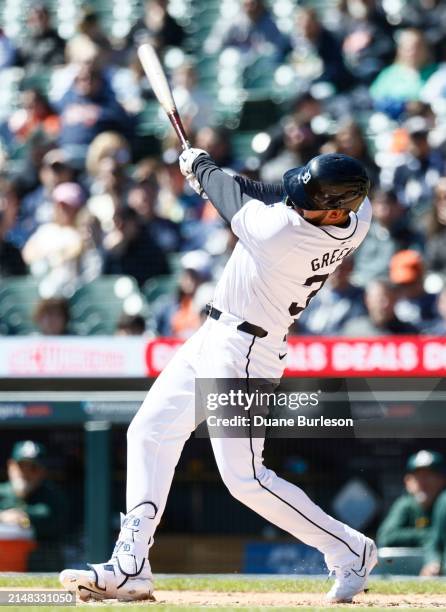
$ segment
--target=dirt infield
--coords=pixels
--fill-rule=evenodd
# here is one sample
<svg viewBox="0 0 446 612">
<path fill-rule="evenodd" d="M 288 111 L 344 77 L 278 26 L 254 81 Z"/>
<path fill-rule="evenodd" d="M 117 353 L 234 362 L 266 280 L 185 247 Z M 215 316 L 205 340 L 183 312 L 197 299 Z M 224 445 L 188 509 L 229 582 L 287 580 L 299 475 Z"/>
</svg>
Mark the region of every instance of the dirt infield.
<svg viewBox="0 0 446 612">
<path fill-rule="evenodd" d="M 248 608 L 310 608 L 314 610 L 324 608 L 329 610 L 332 606 L 324 601 L 323 594 L 315 593 L 245 592 L 227 592 L 180 590 L 158 590 L 155 594 L 155 602 L 143 601 L 124 604 L 115 600 L 108 600 L 104 602 L 97 602 L 93 601 L 85 602 L 78 601 L 76 605 L 97 607 L 112 606 L 123 606 L 127 607 L 142 606 L 153 607 L 154 612 L 159 607 L 172 606 L 172 611 L 177 607 L 208 607 L 212 608 L 223 607 L 227 609 Z M 369 593 L 360 595 L 355 598 L 355 604 L 351 606 L 352 611 L 359 607 L 362 611 L 365 608 L 384 610 L 403 609 L 446 609 L 446 594 L 393 594 Z M 8 589 L 0 588 L 0 591 L 32 590 L 33 589 L 12 587 Z M 54 590 L 45 588 L 40 590 Z"/>
<path fill-rule="evenodd" d="M 156 591 L 155 596 L 157 602 L 161 604 L 183 605 L 243 607 L 249 606 L 260 607 L 330 607 L 324 600 L 323 595 L 312 593 L 279 593 L 275 592 L 255 593 L 244 592 L 240 593 L 228 593 L 197 591 Z M 369 607 L 406 608 L 433 608 L 446 609 L 446 594 L 436 595 L 396 595 L 374 594 L 369 593 L 358 596 L 354 599 L 356 604 Z"/>
</svg>

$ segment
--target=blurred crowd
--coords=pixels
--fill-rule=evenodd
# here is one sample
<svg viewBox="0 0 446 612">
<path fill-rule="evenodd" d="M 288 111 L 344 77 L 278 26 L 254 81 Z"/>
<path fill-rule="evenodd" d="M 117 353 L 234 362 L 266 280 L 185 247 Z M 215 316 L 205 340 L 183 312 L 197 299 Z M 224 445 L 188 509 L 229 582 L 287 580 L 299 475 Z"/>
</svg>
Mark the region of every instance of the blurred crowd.
<svg viewBox="0 0 446 612">
<path fill-rule="evenodd" d="M 227 0 L 209 5 L 207 29 L 199 46 L 192 41 L 201 32 L 189 17 L 201 4 L 184 0 L 183 15 L 175 2 L 148 0 L 140 3 L 140 16 L 119 36 L 107 30 L 94 3 L 77 8 L 70 36 L 45 3 L 32 1 L 19 33 L 5 27 L 0 30 L 0 84 L 20 75 L 20 89 L 7 112 L 0 113 L 0 296 L 10 277 L 31 276 L 39 283 L 42 298 L 33 315 L 37 332 L 47 334 L 70 333 L 70 298 L 84 285 L 108 274 L 134 277 L 142 297 L 153 294 L 154 280 L 163 279 L 164 290 L 137 312 L 123 312 L 115 333 L 167 335 L 186 338 L 200 325 L 206 304 L 236 239 L 208 201 L 203 200 L 185 184 L 177 163 L 179 146 L 163 118 L 135 55 L 136 45 L 150 40 L 165 60 L 176 99 L 193 144 L 208 151 L 222 167 L 268 182 L 279 182 L 284 172 L 322 152 L 342 152 L 362 160 L 371 176 L 374 219 L 368 237 L 351 259 L 344 261 L 293 327 L 293 333 L 330 335 L 439 334 L 446 333 L 446 153 L 446 2 L 439 0 L 383 3 L 373 0 L 343 0 L 329 2 L 322 15 L 312 6 L 301 7 L 290 0 Z M 247 149 L 239 146 L 243 135 L 249 136 Z M 274 117 L 261 111 L 270 102 Z"/>
</svg>

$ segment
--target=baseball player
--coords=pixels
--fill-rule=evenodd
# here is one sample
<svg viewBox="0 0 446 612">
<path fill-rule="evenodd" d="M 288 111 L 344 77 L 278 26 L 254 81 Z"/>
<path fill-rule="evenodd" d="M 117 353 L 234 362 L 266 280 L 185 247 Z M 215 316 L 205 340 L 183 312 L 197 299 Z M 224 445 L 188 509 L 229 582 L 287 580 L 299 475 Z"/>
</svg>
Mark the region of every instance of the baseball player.
<svg viewBox="0 0 446 612">
<path fill-rule="evenodd" d="M 154 383 L 128 430 L 127 493 L 127 515 L 121 515 L 121 530 L 110 560 L 105 563 L 90 565 L 88 570 L 64 570 L 59 577 L 66 588 L 77 590 L 81 598 L 134 600 L 151 598 L 153 580 L 148 559 L 156 528 L 162 516 L 176 466 L 185 443 L 196 427 L 195 400 L 195 378 L 245 380 L 248 388 L 252 379 L 279 380 L 283 373 L 287 330 L 340 263 L 360 245 L 369 229 L 372 208 L 367 197 L 370 184 L 363 166 L 355 159 L 339 154 L 319 155 L 303 167 L 286 171 L 281 185 L 267 185 L 236 176 L 231 176 L 220 169 L 205 151 L 191 148 L 180 155 L 180 169 L 195 190 L 206 194 L 239 239 L 218 283 L 206 322 L 178 351 Z M 324 554 L 325 562 L 336 579 L 326 598 L 332 602 L 347 602 L 364 589 L 369 574 L 377 562 L 376 546 L 371 539 L 326 514 L 301 489 L 279 477 L 262 463 L 264 438 L 250 435 L 239 437 L 211 436 L 211 443 L 220 474 L 232 495 L 271 522 Z"/>
</svg>

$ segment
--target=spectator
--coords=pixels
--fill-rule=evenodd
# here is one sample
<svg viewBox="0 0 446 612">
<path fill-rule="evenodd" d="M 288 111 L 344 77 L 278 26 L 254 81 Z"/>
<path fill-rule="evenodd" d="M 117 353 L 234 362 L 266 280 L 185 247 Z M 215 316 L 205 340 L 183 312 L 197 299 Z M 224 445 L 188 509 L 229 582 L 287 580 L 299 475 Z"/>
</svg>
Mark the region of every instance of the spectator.
<svg viewBox="0 0 446 612">
<path fill-rule="evenodd" d="M 165 152 L 163 156 L 163 163 L 160 167 L 157 176 L 160 186 L 160 190 L 158 200 L 158 213 L 161 217 L 170 219 L 172 221 L 182 223 L 183 234 L 186 240 L 191 235 L 192 243 L 184 247 L 189 250 L 200 247 L 195 243 L 193 237 L 194 232 L 199 234 L 199 240 L 205 237 L 203 235 L 204 230 L 201 220 L 204 207 L 204 201 L 197 193 L 190 188 L 180 171 L 177 160 L 178 152 L 172 149 Z"/>
<path fill-rule="evenodd" d="M 355 78 L 362 83 L 369 84 L 376 77 L 379 72 L 389 64 L 394 54 L 394 43 L 392 35 L 392 29 L 379 3 L 375 0 L 358 0 L 354 2 L 343 0 L 341 4 L 341 21 L 340 28 L 343 32 L 343 52 L 349 67 Z"/>
<path fill-rule="evenodd" d="M 18 219 L 15 225 L 11 230 L 9 235 L 11 240 L 17 247 L 22 248 L 26 242 L 39 226 L 50 221 L 54 215 L 53 206 L 52 193 L 55 187 L 59 184 L 72 181 L 75 173 L 69 164 L 67 155 L 60 149 L 53 149 L 46 154 L 43 158 L 39 173 L 40 185 L 34 190 L 26 195 L 22 200 Z"/>
<path fill-rule="evenodd" d="M 126 136 L 131 135 L 132 128 L 130 118 L 122 107 L 116 100 L 110 88 L 106 83 L 100 71 L 94 66 L 85 65 L 80 68 L 72 86 L 63 97 L 58 105 L 61 113 L 61 125 L 60 144 L 65 149 L 72 150 L 79 159 L 85 159 L 87 147 L 95 137 L 102 132 L 109 131 L 115 131 Z"/>
<path fill-rule="evenodd" d="M 112 47 L 109 39 L 101 27 L 100 16 L 92 7 L 87 5 L 82 8 L 79 17 L 77 28 L 80 35 L 86 37 L 98 47 L 101 49 L 102 54 L 106 54 L 103 57 L 105 63 L 110 63 L 112 52 Z"/>
<path fill-rule="evenodd" d="M 89 38 L 85 35 L 81 34 L 77 34 L 67 42 L 65 49 L 65 63 L 61 66 L 53 70 L 51 75 L 48 94 L 51 102 L 55 105 L 57 105 L 73 84 L 81 66 L 87 65 L 103 66 L 103 58 L 101 49 Z"/>
<path fill-rule="evenodd" d="M 83 238 L 76 224 L 78 214 L 85 201 L 85 194 L 79 185 L 75 183 L 62 183 L 53 190 L 54 214 L 52 221 L 41 225 L 31 236 L 23 248 L 22 254 L 33 275 L 45 279 L 48 289 L 53 295 L 76 281 L 78 274 L 79 261 L 83 247 Z"/>
<path fill-rule="evenodd" d="M 90 188 L 91 196 L 88 201 L 87 206 L 90 213 L 98 218 L 105 233 L 110 232 L 114 227 L 113 217 L 117 208 L 125 203 L 129 192 L 134 183 L 127 173 L 127 165 L 130 160 L 130 147 L 128 141 L 120 134 L 113 132 L 103 132 L 96 137 L 88 148 L 86 166 L 91 182 Z"/>
<path fill-rule="evenodd" d="M 426 39 L 433 50 L 436 59 L 440 59 L 444 51 L 444 35 L 446 23 L 446 8 L 442 0 L 415 0 L 402 6 L 402 24 L 406 27 L 415 27 L 425 32 Z"/>
<path fill-rule="evenodd" d="M 36 3 L 31 6 L 28 12 L 27 19 L 27 28 L 25 29 L 23 41 L 18 50 L 17 63 L 25 68 L 28 74 L 42 72 L 42 70 L 64 63 L 64 50 L 65 44 L 51 24 L 50 14 L 48 9 L 44 4 Z"/>
<path fill-rule="evenodd" d="M 207 151 L 220 167 L 236 168 L 238 164 L 234 157 L 231 145 L 230 133 L 226 128 L 214 126 L 212 127 L 208 126 L 200 129 L 196 135 L 195 144 L 196 148 L 201 148 Z"/>
<path fill-rule="evenodd" d="M 212 54 L 218 53 L 225 48 L 230 47 L 237 48 L 240 52 L 254 56 L 273 54 L 278 62 L 283 60 L 290 47 L 288 38 L 279 30 L 273 18 L 267 9 L 264 0 L 241 0 L 241 13 L 237 17 L 236 21 L 229 21 L 222 16 L 215 25 L 204 44 L 205 51 Z"/>
<path fill-rule="evenodd" d="M 62 495 L 53 483 L 49 481 L 46 466 L 47 457 L 45 448 L 40 444 L 30 440 L 15 443 L 7 463 L 8 481 L 0 484 L 0 524 L 23 528 L 32 527 L 38 548 L 31 554 L 28 563 L 27 571 L 56 571 L 62 565 L 62 546 L 63 538 L 66 533 L 66 512 L 65 501 Z"/>
<path fill-rule="evenodd" d="M 139 336 L 144 334 L 146 329 L 146 325 L 145 320 L 141 315 L 130 315 L 123 313 L 120 318 L 117 324 L 115 335 L 120 336 Z"/>
<path fill-rule="evenodd" d="M 15 63 L 16 57 L 16 51 L 14 46 L 11 40 L 7 36 L 2 28 L 0 28 L 0 71 L 6 68 L 10 67 Z"/>
<path fill-rule="evenodd" d="M 112 90 L 117 100 L 124 108 L 128 112 L 132 114 L 141 111 L 143 102 L 142 98 L 148 91 L 153 99 L 153 94 L 139 60 L 135 52 L 126 65 L 121 67 L 115 60 L 109 44 L 105 46 L 99 44 L 91 37 L 85 33 L 78 33 L 66 43 L 66 64 L 62 67 L 54 70 L 51 77 L 49 91 L 49 97 L 56 105 L 72 86 L 81 66 L 94 66 L 100 68 L 106 87 Z"/>
<path fill-rule="evenodd" d="M 434 191 L 434 205 L 431 209 L 427 231 L 426 258 L 426 265 L 428 270 L 438 272 L 446 276 L 446 177 L 441 177 L 436 184 Z"/>
<path fill-rule="evenodd" d="M 40 130 L 50 138 L 56 138 L 60 128 L 60 124 L 58 115 L 52 108 L 47 99 L 38 89 L 28 89 L 23 92 L 21 108 L 13 113 L 8 123 L 9 130 L 14 138 L 19 142 L 26 142 L 33 133 Z"/>
<path fill-rule="evenodd" d="M 130 114 L 136 114 L 144 110 L 146 101 L 153 101 L 154 95 L 151 85 L 146 76 L 136 52 L 129 58 L 127 66 L 119 68 L 113 76 L 112 85 L 118 100 Z M 163 110 L 159 109 L 160 117 Z"/>
<path fill-rule="evenodd" d="M 144 15 L 131 29 L 126 39 L 127 49 L 134 49 L 144 42 L 149 42 L 154 45 L 158 52 L 162 52 L 167 47 L 175 46 L 181 47 L 184 37 L 183 29 L 169 13 L 167 0 L 145 0 L 144 7 Z"/>
<path fill-rule="evenodd" d="M 439 179 L 446 171 L 444 154 L 439 150 L 433 149 L 429 143 L 428 137 L 429 133 L 429 123 L 422 117 L 412 117 L 405 124 L 409 137 L 409 149 L 401 165 L 396 168 L 393 182 L 395 190 L 400 200 L 410 211 L 411 215 L 414 219 L 414 223 L 419 224 L 419 216 L 431 207 L 433 196 L 433 190 Z"/>
<path fill-rule="evenodd" d="M 423 236 L 415 232 L 408 227 L 408 217 L 405 210 L 392 190 L 378 189 L 372 193 L 371 197 L 373 216 L 370 228 L 367 236 L 355 255 L 355 267 L 353 277 L 355 283 L 361 286 L 367 285 L 370 280 L 386 275 L 391 257 L 397 252 L 403 249 L 423 249 Z"/>
<path fill-rule="evenodd" d="M 428 539 L 432 523 L 432 516 L 440 495 L 446 486 L 446 466 L 443 456 L 439 453 L 428 450 L 421 450 L 408 458 L 404 480 L 406 493 L 399 497 L 393 504 L 378 530 L 377 541 L 379 546 L 406 547 L 424 547 Z"/>
<path fill-rule="evenodd" d="M 332 84 L 337 91 L 343 91 L 351 87 L 353 83 L 352 75 L 346 67 L 343 59 L 341 47 L 334 36 L 321 23 L 314 8 L 299 8 L 296 14 L 296 24 L 295 33 L 292 43 L 293 50 L 290 60 L 294 66 L 298 77 L 315 82 L 323 82 Z"/>
<path fill-rule="evenodd" d="M 59 336 L 69 334 L 70 313 L 68 301 L 63 298 L 49 298 L 43 299 L 37 304 L 33 315 L 33 319 L 41 335 L 48 336 Z"/>
<path fill-rule="evenodd" d="M 266 182 L 280 182 L 285 172 L 288 168 L 304 165 L 312 156 L 316 142 L 316 138 L 311 128 L 308 124 L 301 123 L 292 118 L 284 127 L 283 134 L 284 144 L 284 148 L 276 157 L 271 159 L 262 166 L 260 173 L 261 179 Z"/>
<path fill-rule="evenodd" d="M 166 253 L 179 251 L 181 243 L 181 238 L 179 226 L 171 221 L 163 218 L 157 215 L 156 210 L 157 199 L 159 191 L 159 185 L 153 176 L 151 180 L 147 180 L 136 185 L 130 189 L 127 200 L 128 206 L 136 211 L 145 224 L 148 231 L 153 241 Z"/>
<path fill-rule="evenodd" d="M 304 311 L 299 319 L 299 330 L 303 333 L 319 335 L 338 335 L 342 330 L 348 319 L 362 316 L 366 313 L 362 289 L 351 284 L 350 279 L 353 268 L 353 258 L 349 257 L 344 260 L 330 276 L 324 288 L 311 300 L 310 304 Z"/>
<path fill-rule="evenodd" d="M 105 248 L 104 274 L 121 274 L 133 276 L 140 286 L 147 280 L 153 276 L 169 274 L 169 267 L 165 255 L 151 238 L 145 225 L 133 209 L 122 207 L 115 212 L 114 221 L 116 229 L 106 237 Z"/>
<path fill-rule="evenodd" d="M 196 270 L 187 268 L 183 270 L 178 282 L 178 288 L 176 296 L 162 301 L 158 306 L 158 312 L 155 314 L 157 331 L 159 335 L 164 336 L 176 337 L 186 339 L 192 335 L 201 325 L 201 308 L 194 301 L 197 290 L 204 280 L 203 276 Z"/>
<path fill-rule="evenodd" d="M 305 91 L 296 98 L 293 102 L 290 110 L 290 114 L 283 117 L 278 125 L 274 125 L 269 132 L 271 140 L 262 156 L 263 163 L 277 156 L 283 150 L 285 135 L 285 130 L 289 124 L 298 125 L 312 133 L 313 144 L 314 148 L 308 150 L 306 154 L 311 158 L 320 153 L 320 148 L 326 140 L 326 136 L 321 134 L 314 134 L 311 126 L 313 121 L 317 117 L 323 113 L 323 107 L 321 101 L 316 99 L 310 92 Z"/>
<path fill-rule="evenodd" d="M 393 283 L 397 291 L 397 302 L 395 307 L 395 311 L 399 319 L 404 322 L 409 323 L 421 329 L 430 324 L 436 316 L 436 296 L 432 294 L 428 294 L 424 289 L 424 265 L 422 257 L 419 252 L 412 250 L 402 250 L 395 254 L 390 261 L 389 272 L 390 281 Z"/>
<path fill-rule="evenodd" d="M 16 222 L 19 204 L 17 190 L 15 184 L 5 179 L 0 180 L 0 278 L 22 275 L 26 274 L 26 268 L 19 249 L 14 245 L 8 237 L 9 230 L 13 227 Z"/>
<path fill-rule="evenodd" d="M 420 94 L 423 86 L 436 69 L 436 65 L 431 62 L 429 49 L 422 31 L 415 29 L 406 29 L 400 32 L 397 45 L 396 57 L 394 63 L 383 69 L 372 84 L 370 91 L 377 108 L 395 118 L 401 115 L 407 102 L 420 99 Z"/>
<path fill-rule="evenodd" d="M 359 125 L 353 120 L 347 120 L 342 122 L 335 135 L 334 142 L 334 147 L 331 151 L 348 155 L 357 159 L 363 164 L 366 169 L 371 182 L 372 186 L 378 184 L 379 174 L 378 169 L 370 153 L 362 131 Z"/>
<path fill-rule="evenodd" d="M 365 292 L 365 303 L 368 315 L 349 319 L 341 332 L 342 335 L 361 337 L 406 334 L 415 334 L 419 332 L 411 323 L 401 321 L 397 316 L 395 312 L 395 308 L 397 297 L 396 289 L 386 280 L 374 280 L 367 285 Z"/>
</svg>

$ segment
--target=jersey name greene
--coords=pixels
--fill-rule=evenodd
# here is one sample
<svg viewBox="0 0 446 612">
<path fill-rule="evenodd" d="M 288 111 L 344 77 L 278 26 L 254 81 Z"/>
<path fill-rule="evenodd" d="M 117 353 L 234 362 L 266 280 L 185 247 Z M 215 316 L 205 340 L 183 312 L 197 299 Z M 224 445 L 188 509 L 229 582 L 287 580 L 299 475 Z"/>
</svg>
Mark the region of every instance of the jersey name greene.
<svg viewBox="0 0 446 612">
<path fill-rule="evenodd" d="M 342 249 L 335 249 L 331 251 L 324 253 L 322 257 L 311 260 L 311 266 L 313 271 L 321 270 L 319 269 L 330 266 L 338 262 L 340 263 L 343 259 L 353 253 L 353 252 L 356 247 L 345 247 Z"/>
</svg>

